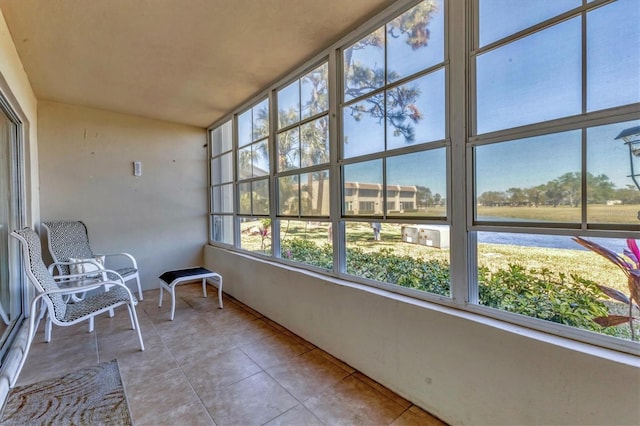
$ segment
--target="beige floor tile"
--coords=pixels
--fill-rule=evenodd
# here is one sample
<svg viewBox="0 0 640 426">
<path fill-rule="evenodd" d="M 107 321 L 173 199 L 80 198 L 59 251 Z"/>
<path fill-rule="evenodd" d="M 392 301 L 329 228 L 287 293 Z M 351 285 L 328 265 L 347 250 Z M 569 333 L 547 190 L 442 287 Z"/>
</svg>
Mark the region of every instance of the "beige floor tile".
<svg viewBox="0 0 640 426">
<path fill-rule="evenodd" d="M 324 423 L 315 416 L 307 409 L 303 405 L 298 405 L 272 420 L 264 425 L 266 426 L 319 426 L 324 425 Z"/>
<path fill-rule="evenodd" d="M 80 368 L 97 365 L 98 361 L 98 355 L 96 337 L 95 333 L 88 333 L 83 328 L 77 335 L 54 338 L 48 344 L 37 336 L 31 346 L 27 360 L 20 375 L 17 385 L 22 385 L 60 376 Z"/>
<path fill-rule="evenodd" d="M 200 313 L 205 320 L 215 327 L 226 327 L 233 323 L 241 323 L 259 319 L 260 317 L 244 309 L 214 309 L 193 310 Z"/>
<path fill-rule="evenodd" d="M 202 362 L 213 362 L 218 354 L 233 349 L 237 346 L 233 340 L 233 336 L 224 334 L 216 335 L 211 335 L 205 331 L 201 333 L 189 334 L 174 336 L 163 340 L 169 350 L 178 363 L 182 364 L 191 362 L 196 359 Z"/>
<path fill-rule="evenodd" d="M 290 361 L 268 369 L 265 371 L 297 399 L 302 402 L 321 393 L 326 389 L 336 384 L 349 375 L 346 371 L 330 361 L 321 355 L 319 350 L 313 350 L 292 359 Z"/>
<path fill-rule="evenodd" d="M 202 399 L 204 403 L 217 425 L 261 425 L 277 417 L 297 405 L 297 401 L 276 382 L 265 373 L 258 373 L 246 379 L 216 391 Z"/>
<path fill-rule="evenodd" d="M 117 357 L 121 372 L 123 382 L 127 385 L 133 385 L 141 383 L 166 371 L 175 369 L 179 367 L 171 354 L 166 348 L 162 347 L 160 350 L 146 349 L 144 352 L 138 351 L 122 356 Z"/>
<path fill-rule="evenodd" d="M 208 360 L 194 359 L 182 365 L 182 369 L 192 386 L 199 395 L 208 395 L 219 389 L 238 382 L 262 371 L 263 370 L 239 349 L 236 349 L 217 354 Z"/>
<path fill-rule="evenodd" d="M 151 376 L 145 381 L 125 386 L 132 418 L 136 424 L 152 423 L 172 415 L 176 407 L 199 403 L 199 399 L 193 390 L 180 368 L 174 368 Z"/>
<path fill-rule="evenodd" d="M 406 411 L 397 419 L 390 425 L 394 426 L 446 426 L 446 424 L 418 407 L 412 406 Z"/>
<path fill-rule="evenodd" d="M 327 424 L 382 425 L 388 425 L 401 415 L 405 411 L 403 407 L 365 383 L 351 375 L 336 385 L 326 390 L 321 394 L 307 400 L 304 404 L 314 415 Z"/>
<path fill-rule="evenodd" d="M 143 422 L 145 423 L 135 422 L 136 425 L 143 426 L 216 426 L 209 414 L 200 401 L 190 403 L 176 407 L 168 413 L 164 413 L 163 417 L 155 416 L 150 420 Z"/>
<path fill-rule="evenodd" d="M 241 346 L 241 349 L 255 362 L 264 369 L 268 368 L 290 361 L 290 359 L 309 351 L 309 348 L 289 336 L 282 334 L 277 335 L 258 340 Z"/>
</svg>

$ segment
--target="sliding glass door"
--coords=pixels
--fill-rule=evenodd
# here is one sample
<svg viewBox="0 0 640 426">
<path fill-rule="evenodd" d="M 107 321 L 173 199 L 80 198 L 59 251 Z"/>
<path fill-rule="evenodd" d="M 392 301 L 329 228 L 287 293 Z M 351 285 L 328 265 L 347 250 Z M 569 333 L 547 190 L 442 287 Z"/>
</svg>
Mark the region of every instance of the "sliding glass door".
<svg viewBox="0 0 640 426">
<path fill-rule="evenodd" d="M 20 123 L 0 94 L 0 358 L 3 357 L 15 327 L 23 315 L 23 277 L 20 266 L 20 252 L 16 241 L 9 237 L 10 231 L 24 225 L 23 166 L 20 133 Z"/>
</svg>

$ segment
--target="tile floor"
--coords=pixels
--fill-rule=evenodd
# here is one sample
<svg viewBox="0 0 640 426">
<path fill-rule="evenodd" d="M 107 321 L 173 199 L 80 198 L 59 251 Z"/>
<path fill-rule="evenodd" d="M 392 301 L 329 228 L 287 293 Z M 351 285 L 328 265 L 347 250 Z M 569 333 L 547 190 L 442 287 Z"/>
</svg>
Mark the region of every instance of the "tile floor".
<svg viewBox="0 0 640 426">
<path fill-rule="evenodd" d="M 170 299 L 166 298 L 162 308 L 158 309 L 158 290 L 147 291 L 137 310 L 146 348 L 145 352 L 140 352 L 136 334 L 130 328 L 126 307 L 119 308 L 113 318 L 103 315 L 96 319 L 95 333 L 88 333 L 87 323 L 69 327 L 54 327 L 52 343 L 43 343 L 42 323 L 18 383 L 26 384 L 61 375 L 71 370 L 114 359 L 118 359 L 134 425 L 328 425 L 342 424 L 359 425 L 443 425 L 440 421 L 347 365 L 236 300 L 224 294 L 224 309 L 217 309 L 217 297 L 210 291 L 208 299 L 202 296 L 201 286 L 196 283 L 182 285 L 177 289 L 176 316 L 173 322 L 169 321 Z"/>
</svg>

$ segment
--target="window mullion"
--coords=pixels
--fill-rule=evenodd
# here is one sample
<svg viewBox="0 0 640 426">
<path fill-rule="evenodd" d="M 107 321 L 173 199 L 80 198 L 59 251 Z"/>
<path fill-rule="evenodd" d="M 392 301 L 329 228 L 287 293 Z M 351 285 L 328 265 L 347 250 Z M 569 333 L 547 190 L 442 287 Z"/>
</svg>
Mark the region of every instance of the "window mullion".
<svg viewBox="0 0 640 426">
<path fill-rule="evenodd" d="M 465 304 L 469 299 L 470 294 L 469 287 L 472 276 L 470 271 L 474 270 L 470 265 L 475 257 L 469 244 L 469 237 L 467 233 L 467 200 L 471 198 L 466 195 L 471 189 L 466 186 L 467 177 L 471 170 L 466 160 L 467 115 L 466 92 L 466 63 L 467 41 L 465 32 L 459 31 L 455 23 L 466 22 L 466 9 L 463 2 L 447 2 L 446 23 L 445 51 L 449 58 L 447 93 L 448 119 L 449 138 L 451 142 L 448 166 L 449 186 L 448 200 L 451 226 L 451 250 L 450 254 L 451 294 L 455 304 Z M 465 196 L 453 196 L 453 194 L 465 194 Z"/>
</svg>

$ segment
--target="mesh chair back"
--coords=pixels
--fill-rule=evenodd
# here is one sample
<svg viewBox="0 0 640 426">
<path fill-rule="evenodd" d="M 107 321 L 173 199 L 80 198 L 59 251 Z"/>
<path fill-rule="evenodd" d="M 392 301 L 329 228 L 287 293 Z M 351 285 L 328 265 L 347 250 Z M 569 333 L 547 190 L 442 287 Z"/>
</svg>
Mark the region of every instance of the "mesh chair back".
<svg viewBox="0 0 640 426">
<path fill-rule="evenodd" d="M 47 231 L 47 235 L 49 250 L 54 262 L 68 262 L 70 258 L 81 259 L 86 259 L 93 258 L 94 255 L 89 245 L 88 234 L 87 229 L 84 223 L 80 221 L 54 221 L 50 222 L 44 222 L 43 225 Z M 58 265 L 60 274 L 67 275 L 70 273 L 68 265 Z"/>
<path fill-rule="evenodd" d="M 14 231 L 11 235 L 19 240 L 23 246 L 24 262 L 24 266 L 29 279 L 35 287 L 38 294 L 47 291 L 59 289 L 58 285 L 49 272 L 42 259 L 41 243 L 38 234 L 29 228 L 24 228 L 20 230 Z M 55 317 L 61 320 L 65 315 L 67 306 L 61 295 L 57 294 L 45 295 L 50 301 L 53 308 Z"/>
</svg>

